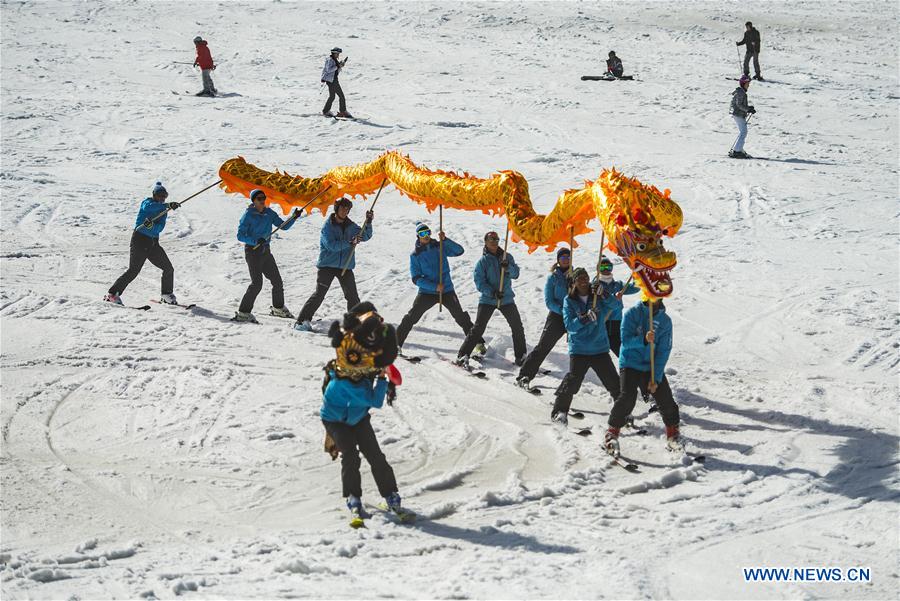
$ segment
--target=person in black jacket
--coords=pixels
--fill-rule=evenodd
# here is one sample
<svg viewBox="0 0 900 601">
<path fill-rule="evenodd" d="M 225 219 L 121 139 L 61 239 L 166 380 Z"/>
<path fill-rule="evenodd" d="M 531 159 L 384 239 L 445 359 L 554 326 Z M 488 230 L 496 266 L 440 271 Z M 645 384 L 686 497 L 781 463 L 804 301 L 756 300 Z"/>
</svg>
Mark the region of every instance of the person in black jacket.
<svg viewBox="0 0 900 601">
<path fill-rule="evenodd" d="M 746 48 L 743 65 L 743 74 L 749 77 L 749 64 L 752 56 L 755 73 L 753 79 L 761 81 L 765 81 L 761 74 L 759 62 L 759 55 L 761 47 L 761 40 L 759 31 L 753 27 L 752 22 L 746 22 L 746 28 L 744 36 L 742 40 L 736 43 L 737 47 L 745 44 Z"/>
</svg>

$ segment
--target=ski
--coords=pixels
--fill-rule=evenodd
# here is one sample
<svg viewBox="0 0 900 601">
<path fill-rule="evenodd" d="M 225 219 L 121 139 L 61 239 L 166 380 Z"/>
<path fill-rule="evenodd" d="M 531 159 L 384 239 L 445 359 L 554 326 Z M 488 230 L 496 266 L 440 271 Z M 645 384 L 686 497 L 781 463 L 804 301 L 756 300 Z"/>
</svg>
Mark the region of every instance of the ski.
<svg viewBox="0 0 900 601">
<path fill-rule="evenodd" d="M 568 416 L 573 418 L 576 419 L 584 419 L 585 417 L 584 413 L 580 411 L 569 411 Z"/>
<path fill-rule="evenodd" d="M 476 370 L 471 366 L 467 364 L 459 364 L 451 360 L 447 360 L 450 364 L 464 370 L 471 375 L 477 378 L 482 379 L 486 379 L 488 378 L 487 374 L 483 371 Z"/>
<path fill-rule="evenodd" d="M 396 517 L 399 522 L 406 524 L 414 522 L 418 516 L 415 512 L 402 508 L 393 511 L 386 503 L 383 502 L 378 505 L 378 509 L 387 514 Z"/>
<path fill-rule="evenodd" d="M 188 310 L 192 309 L 197 306 L 196 303 L 187 304 L 175 303 L 177 304 L 168 303 L 164 303 L 158 300 L 157 300 L 151 298 L 149 302 L 162 305 L 177 307 Z"/>
<path fill-rule="evenodd" d="M 115 303 L 107 301 L 103 301 L 110 305 L 125 309 L 130 309 L 135 310 L 146 311 L 151 309 L 151 305 L 135 306 L 127 305 Z"/>
<path fill-rule="evenodd" d="M 587 426 L 587 427 L 571 429 L 570 431 L 579 436 L 585 437 L 592 435 L 592 426 Z"/>
<path fill-rule="evenodd" d="M 517 387 L 535 396 L 539 396 L 543 393 L 540 389 L 531 386 L 530 383 L 524 384 L 517 381 L 516 384 Z"/>
<path fill-rule="evenodd" d="M 418 356 L 407 355 L 400 353 L 397 355 L 402 358 L 411 363 L 416 364 L 420 363 L 424 357 Z"/>
<path fill-rule="evenodd" d="M 611 465 L 616 465 L 632 473 L 639 473 L 639 469 L 637 465 L 626 460 L 625 460 L 620 456 L 615 456 L 611 455 Z"/>
</svg>

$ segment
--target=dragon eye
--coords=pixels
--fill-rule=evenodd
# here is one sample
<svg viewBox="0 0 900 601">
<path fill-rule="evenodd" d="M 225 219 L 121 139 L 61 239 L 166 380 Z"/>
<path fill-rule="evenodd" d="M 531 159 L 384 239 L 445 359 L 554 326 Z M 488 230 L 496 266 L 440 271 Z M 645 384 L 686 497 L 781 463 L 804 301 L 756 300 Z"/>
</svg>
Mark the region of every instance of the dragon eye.
<svg viewBox="0 0 900 601">
<path fill-rule="evenodd" d="M 639 242 L 635 244 L 636 249 L 640 252 L 642 252 L 646 250 L 648 245 L 642 242 Z"/>
</svg>

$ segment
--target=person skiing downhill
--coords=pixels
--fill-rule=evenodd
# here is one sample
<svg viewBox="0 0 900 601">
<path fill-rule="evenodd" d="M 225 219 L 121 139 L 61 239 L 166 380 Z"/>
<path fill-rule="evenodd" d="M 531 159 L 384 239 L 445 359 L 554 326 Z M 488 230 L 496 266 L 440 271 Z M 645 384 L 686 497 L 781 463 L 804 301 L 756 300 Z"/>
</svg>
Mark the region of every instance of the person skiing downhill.
<svg viewBox="0 0 900 601">
<path fill-rule="evenodd" d="M 749 21 L 745 23 L 745 32 L 741 41 L 736 42 L 737 46 L 746 45 L 745 54 L 743 64 L 743 74 L 749 78 L 749 66 L 751 58 L 753 59 L 755 74 L 753 78 L 760 81 L 765 81 L 761 74 L 759 62 L 759 55 L 761 48 L 761 39 L 759 31 L 753 27 L 752 22 Z"/>
<path fill-rule="evenodd" d="M 684 451 L 679 431 L 680 416 L 678 407 L 665 374 L 665 368 L 672 349 L 672 322 L 661 299 L 653 301 L 646 298 L 625 311 L 621 327 L 622 348 L 619 357 L 620 379 L 620 392 L 610 413 L 604 443 L 607 452 L 617 457 L 619 451 L 619 434 L 634 409 L 638 390 L 653 395 L 666 428 L 667 448 L 673 452 Z M 650 306 L 652 301 L 653 328 L 650 328 Z M 653 353 L 653 373 L 651 379 L 651 348 Z"/>
<path fill-rule="evenodd" d="M 284 296 L 283 283 L 275 260 L 270 247 L 273 226 L 280 227 L 280 231 L 288 231 L 302 216 L 301 211 L 296 208 L 288 220 L 284 220 L 272 209 L 266 207 L 266 195 L 261 189 L 253 189 L 250 194 L 251 203 L 240 220 L 237 235 L 238 240 L 245 244 L 244 254 L 251 280 L 233 320 L 244 322 L 257 322 L 252 312 L 255 301 L 262 288 L 263 275 L 272 283 L 272 302 L 270 313 L 275 317 L 293 318 L 292 314 L 284 305 Z"/>
<path fill-rule="evenodd" d="M 159 236 L 165 227 L 167 218 L 167 210 L 177 210 L 181 205 L 177 202 L 165 203 L 168 193 L 161 182 L 156 182 L 149 197 L 142 201 L 131 238 L 128 270 L 115 281 L 104 298 L 105 301 L 122 305 L 121 295 L 132 281 L 138 276 L 144 264 L 148 260 L 155 266 L 162 270 L 161 291 L 160 302 L 168 304 L 178 304 L 173 291 L 174 269 L 166 253 L 159 243 Z"/>
<path fill-rule="evenodd" d="M 552 266 L 544 287 L 544 298 L 548 313 L 538 342 L 527 356 L 519 371 L 516 382 L 522 387 L 529 390 L 531 380 L 535 377 L 541 365 L 555 345 L 566 333 L 566 329 L 562 314 L 564 301 L 568 293 L 568 276 L 570 272 L 571 256 L 571 249 L 563 247 L 557 251 L 556 261 Z"/>
<path fill-rule="evenodd" d="M 371 303 L 365 302 L 357 305 L 344 315 L 343 322 L 334 321 L 328 333 L 337 356 L 324 366 L 325 376 L 322 387 L 323 397 L 320 416 L 327 435 L 326 448 L 332 443 L 341 456 L 342 494 L 351 513 L 351 527 L 361 527 L 363 516 L 360 452 L 364 455 L 371 468 L 380 495 L 384 498 L 387 509 L 402 517 L 413 515 L 403 509 L 394 472 L 381 449 L 371 423 L 370 408 L 381 408 L 389 387 L 386 375 L 397 355 L 396 336 L 393 326 L 384 323 Z"/>
<path fill-rule="evenodd" d="M 345 97 L 339 81 L 339 73 L 346 63 L 348 59 L 339 60 L 342 49 L 338 47 L 334 47 L 325 62 L 321 77 L 321 81 L 327 85 L 329 92 L 329 96 L 323 109 L 323 115 L 327 117 L 334 117 L 331 111 L 332 105 L 336 95 L 339 99 L 339 111 L 336 116 L 344 118 L 352 118 L 352 115 L 347 111 Z"/>
<path fill-rule="evenodd" d="M 512 289 L 512 280 L 519 278 L 520 270 L 512 255 L 503 251 L 499 246 L 500 237 L 495 231 L 489 231 L 484 238 L 485 244 L 482 257 L 476 265 L 473 276 L 477 290 L 481 293 L 474 326 L 459 349 L 456 364 L 464 366 L 468 364 L 469 358 L 481 340 L 487 325 L 495 310 L 499 308 L 511 328 L 516 365 L 523 365 L 526 353 L 526 343 L 524 330 L 519 312 L 513 299 L 515 295 Z M 504 274 L 502 286 L 500 280 L 502 270 Z M 478 351 L 485 350 L 482 343 Z"/>
<path fill-rule="evenodd" d="M 294 328 L 299 331 L 312 331 L 311 321 L 324 299 L 334 279 L 338 279 L 347 302 L 348 309 L 359 303 L 359 299 L 353 270 L 355 266 L 355 254 L 353 250 L 358 243 L 369 240 L 373 236 L 372 222 L 375 213 L 370 210 L 366 212 L 366 219 L 362 228 L 348 217 L 353 205 L 349 198 L 343 197 L 336 200 L 332 214 L 322 226 L 320 238 L 320 250 L 317 266 L 316 288 L 299 313 Z"/>
<path fill-rule="evenodd" d="M 747 121 L 749 116 L 756 113 L 755 107 L 749 104 L 747 93 L 751 81 L 748 75 L 743 75 L 739 80 L 739 86 L 733 91 L 730 107 L 730 112 L 737 126 L 739 131 L 738 135 L 728 156 L 731 158 L 742 159 L 753 158 L 743 150 L 747 134 Z"/>
<path fill-rule="evenodd" d="M 443 256 L 441 260 L 440 243 L 432 238 L 431 228 L 421 222 L 416 224 L 416 234 L 417 238 L 414 249 L 410 256 L 410 275 L 414 284 L 418 287 L 418 292 L 409 311 L 403 318 L 397 330 L 398 345 L 402 347 L 412 328 L 426 312 L 441 300 L 466 336 L 472 330 L 473 324 L 470 315 L 462 309 L 452 282 L 448 257 L 458 257 L 464 253 L 464 248 L 459 244 L 447 238 L 443 232 L 439 232 L 439 238 L 443 243 Z"/>
<path fill-rule="evenodd" d="M 201 75 L 203 87 L 202 91 L 197 93 L 196 96 L 216 97 L 217 91 L 212 80 L 211 74 L 216 68 L 206 41 L 200 36 L 196 36 L 193 41 L 195 45 L 196 55 L 194 66 L 199 66 L 201 70 Z"/>
<path fill-rule="evenodd" d="M 605 324 L 611 352 L 612 351 L 618 358 L 621 344 L 620 331 L 623 307 L 622 295 L 638 293 L 640 288 L 631 282 L 627 287 L 619 280 L 615 280 L 612 274 L 613 266 L 611 260 L 604 256 L 601 260 L 598 268 L 599 276 L 593 283 L 600 304 L 597 310 L 598 315 Z"/>
<path fill-rule="evenodd" d="M 563 302 L 563 318 L 568 335 L 568 350 L 570 359 L 569 370 L 556 390 L 556 399 L 551 414 L 551 420 L 562 425 L 568 425 L 568 413 L 573 397 L 579 391 L 584 378 L 589 368 L 593 369 L 614 401 L 620 394 L 619 376 L 609 356 L 610 349 L 605 327 L 592 307 L 592 291 L 589 274 L 582 268 L 575 268 L 572 272 L 570 291 Z"/>
</svg>

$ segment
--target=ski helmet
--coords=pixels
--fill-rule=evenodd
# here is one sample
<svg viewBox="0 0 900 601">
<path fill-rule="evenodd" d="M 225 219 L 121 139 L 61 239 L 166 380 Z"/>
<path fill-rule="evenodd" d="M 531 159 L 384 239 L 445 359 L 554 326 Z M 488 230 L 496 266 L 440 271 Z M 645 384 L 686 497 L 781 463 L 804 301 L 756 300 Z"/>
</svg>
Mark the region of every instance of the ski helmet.
<svg viewBox="0 0 900 601">
<path fill-rule="evenodd" d="M 197 44 L 203 41 L 202 37 L 200 36 L 196 36 L 193 40 L 194 43 Z"/>
<path fill-rule="evenodd" d="M 741 84 L 748 83 L 752 80 L 751 79 L 748 75 L 742 75 L 739 80 L 740 85 Z"/>
</svg>

